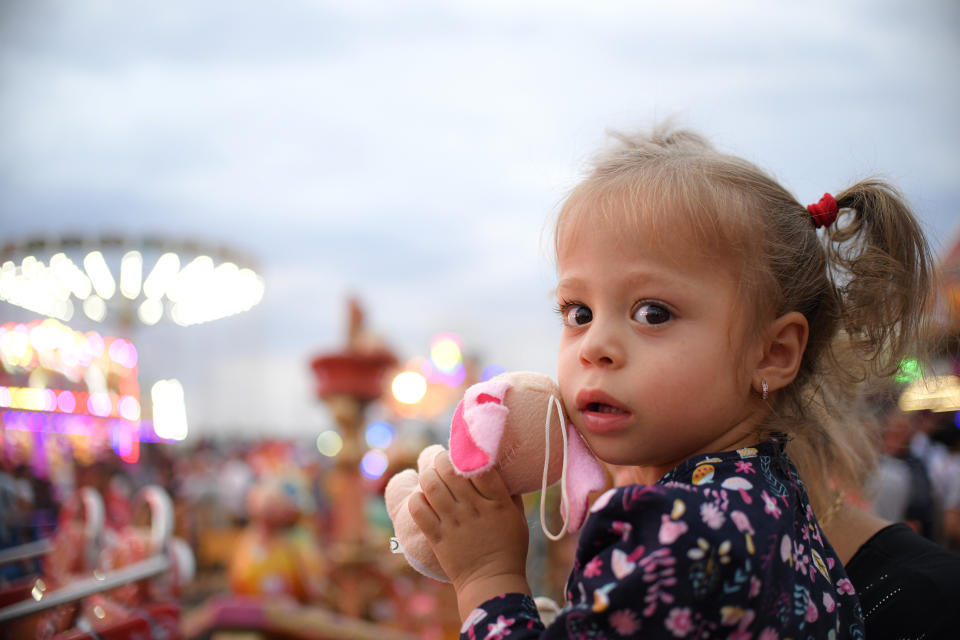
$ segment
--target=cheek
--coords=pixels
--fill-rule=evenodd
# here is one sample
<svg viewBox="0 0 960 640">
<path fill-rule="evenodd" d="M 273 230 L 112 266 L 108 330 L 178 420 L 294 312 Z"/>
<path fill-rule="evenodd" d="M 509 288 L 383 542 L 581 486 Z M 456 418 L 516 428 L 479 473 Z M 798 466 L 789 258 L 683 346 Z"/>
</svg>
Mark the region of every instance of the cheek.
<svg viewBox="0 0 960 640">
<path fill-rule="evenodd" d="M 571 371 L 578 361 L 578 357 L 576 345 L 568 339 L 561 338 L 558 348 L 557 356 L 558 376 L 565 370 Z"/>
<path fill-rule="evenodd" d="M 557 369 L 557 380 L 563 402 L 569 407 L 574 400 L 571 396 L 571 389 L 575 383 L 576 362 L 569 359 L 564 353 L 562 348 L 558 354 Z"/>
</svg>

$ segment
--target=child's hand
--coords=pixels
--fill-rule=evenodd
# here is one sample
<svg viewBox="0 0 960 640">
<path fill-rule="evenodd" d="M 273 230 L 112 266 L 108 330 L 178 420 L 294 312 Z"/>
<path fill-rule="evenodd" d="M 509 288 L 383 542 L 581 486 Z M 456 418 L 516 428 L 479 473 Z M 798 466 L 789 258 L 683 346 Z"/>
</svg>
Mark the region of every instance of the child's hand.
<svg viewBox="0 0 960 640">
<path fill-rule="evenodd" d="M 414 493 L 408 506 L 414 520 L 424 533 L 444 571 L 456 589 L 461 618 L 488 599 L 506 592 L 530 593 L 524 574 L 528 544 L 528 530 L 520 496 L 510 497 L 498 472 L 494 470 L 467 479 L 456 473 L 446 451 L 438 455 L 433 468 L 420 475 L 421 492 Z"/>
</svg>

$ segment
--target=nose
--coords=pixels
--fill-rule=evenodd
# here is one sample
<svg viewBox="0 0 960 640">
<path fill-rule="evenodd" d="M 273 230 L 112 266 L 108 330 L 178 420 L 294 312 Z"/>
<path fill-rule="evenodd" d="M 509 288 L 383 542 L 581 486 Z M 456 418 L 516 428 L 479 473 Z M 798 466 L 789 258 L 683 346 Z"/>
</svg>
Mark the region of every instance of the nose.
<svg viewBox="0 0 960 640">
<path fill-rule="evenodd" d="M 586 365 L 602 367 L 619 367 L 624 363 L 626 354 L 622 338 L 617 327 L 611 322 L 605 322 L 595 317 L 581 340 L 579 352 L 579 358 L 582 365 Z"/>
</svg>

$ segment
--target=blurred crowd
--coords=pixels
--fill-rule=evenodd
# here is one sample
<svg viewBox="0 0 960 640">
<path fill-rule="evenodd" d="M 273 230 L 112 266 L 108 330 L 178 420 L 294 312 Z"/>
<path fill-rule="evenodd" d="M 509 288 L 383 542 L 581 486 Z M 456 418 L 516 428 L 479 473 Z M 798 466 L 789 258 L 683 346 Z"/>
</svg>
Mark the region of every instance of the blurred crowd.
<svg viewBox="0 0 960 640">
<path fill-rule="evenodd" d="M 873 513 L 887 520 L 906 523 L 921 535 L 955 551 L 960 551 L 960 431 L 956 412 L 902 411 L 892 398 L 877 400 L 875 407 L 880 417 L 882 447 L 877 469 L 869 486 L 868 497 Z"/>
</svg>

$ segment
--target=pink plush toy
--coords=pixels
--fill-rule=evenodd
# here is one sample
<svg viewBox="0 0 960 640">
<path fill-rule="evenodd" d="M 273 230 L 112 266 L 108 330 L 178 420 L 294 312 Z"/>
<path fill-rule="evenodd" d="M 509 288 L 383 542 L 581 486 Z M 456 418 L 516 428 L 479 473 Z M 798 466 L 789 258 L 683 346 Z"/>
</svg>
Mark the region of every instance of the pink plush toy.
<svg viewBox="0 0 960 640">
<path fill-rule="evenodd" d="M 541 500 L 541 523 L 548 538 L 557 539 L 566 531 L 576 532 L 582 525 L 588 510 L 588 493 L 603 489 L 606 481 L 605 471 L 564 416 L 558 386 L 547 375 L 514 371 L 474 385 L 467 389 L 453 416 L 449 443 L 451 460 L 456 471 L 467 478 L 496 467 L 512 496 L 543 489 L 562 480 L 561 508 L 565 525 L 558 535 L 551 534 L 545 527 L 544 504 Z M 415 524 L 408 510 L 408 500 L 419 489 L 419 474 L 410 468 L 391 477 L 385 492 L 386 507 L 394 525 L 395 537 L 392 541 L 394 551 L 403 553 L 410 565 L 426 576 L 442 581 L 448 581 L 425 536 Z M 418 456 L 418 469 L 421 474 L 433 465 L 435 457 L 445 449 L 440 445 L 430 445 Z"/>
</svg>

